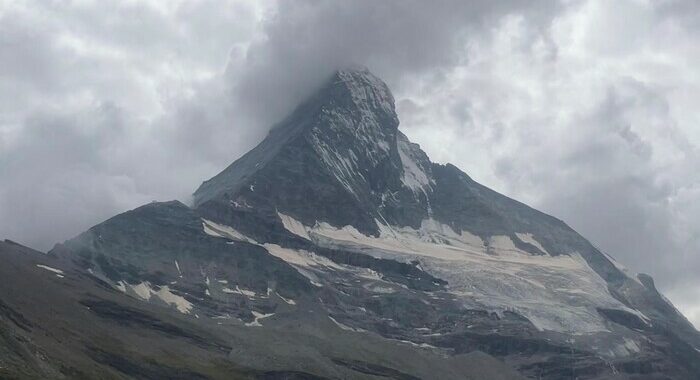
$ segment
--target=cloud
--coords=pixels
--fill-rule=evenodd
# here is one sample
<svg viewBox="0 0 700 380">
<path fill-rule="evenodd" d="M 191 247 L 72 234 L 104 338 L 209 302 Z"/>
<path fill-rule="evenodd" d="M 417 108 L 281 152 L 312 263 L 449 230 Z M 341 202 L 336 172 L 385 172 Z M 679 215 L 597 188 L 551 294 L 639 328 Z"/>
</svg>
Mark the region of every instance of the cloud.
<svg viewBox="0 0 700 380">
<path fill-rule="evenodd" d="M 247 48 L 258 31 L 263 10 L 253 1 L 160 3 L 156 2 L 82 1 L 62 4 L 49 2 L 0 3 L 0 175 L 7 180 L 0 182 L 0 234 L 44 250 L 110 216 L 150 201 L 176 198 L 186 200 L 196 185 L 219 169 L 221 161 L 248 149 L 263 132 L 236 121 L 230 85 L 223 80 L 226 68 L 234 69 L 237 64 L 236 51 Z"/>
<path fill-rule="evenodd" d="M 269 128 L 323 81 L 333 70 L 353 64 L 367 65 L 394 89 L 402 129 L 437 161 L 455 163 L 483 183 L 561 218 L 631 269 L 655 275 L 658 285 L 699 324 L 697 293 L 700 289 L 700 177 L 695 167 L 700 160 L 699 78 L 696 72 L 700 58 L 700 5 L 693 1 L 579 0 L 534 2 L 513 0 L 441 1 L 284 1 L 263 3 L 255 1 L 104 1 L 0 3 L 0 175 L 9 180 L 0 181 L 0 234 L 44 249 L 114 214 L 152 200 L 186 199 L 198 185 L 256 144 Z"/>
<path fill-rule="evenodd" d="M 284 115 L 335 70 L 354 64 L 366 65 L 396 89 L 402 85 L 405 77 L 418 74 L 427 74 L 439 77 L 442 71 L 453 68 L 466 59 L 464 46 L 470 35 L 484 34 L 494 21 L 510 13 L 525 14 L 545 24 L 552 16 L 558 5 L 554 2 L 535 4 L 524 1 L 483 0 L 473 1 L 447 1 L 427 2 L 426 1 L 361 1 L 353 2 L 319 1 L 279 2 L 277 12 L 265 22 L 265 39 L 252 45 L 248 51 L 246 64 L 237 87 L 238 100 L 254 110 L 256 119 L 266 124 L 272 123 Z"/>
</svg>

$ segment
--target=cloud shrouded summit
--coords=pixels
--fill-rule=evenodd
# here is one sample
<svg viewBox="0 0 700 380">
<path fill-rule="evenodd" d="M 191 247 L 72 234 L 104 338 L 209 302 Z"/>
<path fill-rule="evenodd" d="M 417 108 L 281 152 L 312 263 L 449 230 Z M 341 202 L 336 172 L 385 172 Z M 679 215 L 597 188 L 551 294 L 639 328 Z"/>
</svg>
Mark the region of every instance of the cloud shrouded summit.
<svg viewBox="0 0 700 380">
<path fill-rule="evenodd" d="M 700 79 L 697 75 L 700 8 L 694 1 L 574 1 L 528 2 L 527 1 L 343 2 L 320 1 L 282 2 L 78 2 L 60 5 L 47 2 L 0 2 L 0 168 L 0 235 L 45 249 L 114 214 L 155 199 L 188 198 L 194 185 L 215 174 L 262 139 L 268 127 L 281 119 L 336 69 L 352 64 L 366 64 L 394 90 L 401 130 L 439 162 L 453 162 L 483 183 L 559 217 L 635 271 L 649 272 L 696 323 L 700 317 L 698 271 L 700 267 L 698 160 Z"/>
</svg>

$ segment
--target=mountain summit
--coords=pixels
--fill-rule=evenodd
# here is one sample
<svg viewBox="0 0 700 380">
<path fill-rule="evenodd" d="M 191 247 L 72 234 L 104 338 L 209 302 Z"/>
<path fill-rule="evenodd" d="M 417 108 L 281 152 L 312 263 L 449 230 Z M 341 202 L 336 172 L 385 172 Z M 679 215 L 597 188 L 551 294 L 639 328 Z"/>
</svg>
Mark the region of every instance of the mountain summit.
<svg viewBox="0 0 700 380">
<path fill-rule="evenodd" d="M 380 216 L 377 210 L 383 192 L 388 189 L 398 188 L 402 177 L 401 153 L 398 148 L 397 141 L 408 141 L 398 131 L 398 119 L 395 112 L 393 98 L 386 84 L 366 70 L 346 70 L 338 72 L 313 96 L 301 105 L 286 119 L 274 127 L 264 141 L 218 175 L 203 184 L 194 194 L 195 206 L 209 208 L 211 204 L 230 203 L 250 206 L 258 210 L 274 210 L 298 216 L 303 222 L 312 223 L 319 219 L 341 226 L 351 224 L 356 226 L 363 232 L 377 234 L 374 219 Z M 424 180 L 426 175 L 419 173 Z"/>
<path fill-rule="evenodd" d="M 367 70 L 359 71 L 339 71 L 313 96 L 301 105 L 286 119 L 274 127 L 264 141 L 215 177 L 203 183 L 195 194 L 195 206 L 210 200 L 225 197 L 233 197 L 246 183 L 251 182 L 251 176 L 264 170 L 266 166 L 295 157 L 297 165 L 317 163 L 328 175 L 342 175 L 343 160 L 351 157 L 373 166 L 389 157 L 391 143 L 395 141 L 398 131 L 398 121 L 394 108 L 394 100 L 387 86 Z M 297 161 L 302 153 L 309 154 L 308 162 Z M 306 150 L 302 152 L 291 152 L 294 148 Z M 349 191 L 356 190 L 346 182 Z M 301 167 L 308 172 L 313 168 Z M 342 147 L 351 150 L 341 152 Z"/>
<path fill-rule="evenodd" d="M 337 378 L 450 379 L 578 378 L 583 379 L 691 379 L 700 377 L 700 334 L 657 290 L 649 276 L 634 276 L 561 221 L 482 186 L 454 166 L 432 163 L 424 152 L 400 132 L 393 97 L 386 84 L 365 69 L 339 70 L 312 96 L 276 126 L 260 144 L 196 190 L 192 209 L 178 202 L 153 203 L 116 216 L 53 249 L 46 258 L 10 243 L 0 244 L 0 252 L 16 265 L 3 275 L 31 279 L 20 293 L 0 287 L 0 346 L 4 338 L 14 350 L 13 363 L 28 363 L 28 373 L 51 377 L 112 373 L 115 378 L 188 378 L 333 379 Z M 27 301 L 77 306 L 59 309 L 65 322 L 55 324 L 27 306 Z M 49 295 L 36 291 L 50 285 Z M 99 326 L 97 330 L 85 329 L 91 322 Z M 121 336 L 106 334 L 113 327 Z M 40 352 L 39 360 L 26 352 Z M 37 325 L 54 333 L 47 336 Z"/>
</svg>

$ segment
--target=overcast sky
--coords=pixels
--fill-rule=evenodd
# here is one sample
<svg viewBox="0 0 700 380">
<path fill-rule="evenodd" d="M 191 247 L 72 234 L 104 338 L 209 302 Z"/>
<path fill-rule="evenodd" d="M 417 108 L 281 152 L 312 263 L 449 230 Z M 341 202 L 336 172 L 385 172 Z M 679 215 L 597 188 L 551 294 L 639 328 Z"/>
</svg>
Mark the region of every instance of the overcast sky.
<svg viewBox="0 0 700 380">
<path fill-rule="evenodd" d="M 0 235 L 44 250 L 111 216 L 150 201 L 188 198 L 196 187 L 259 142 L 273 124 L 335 69 L 361 63 L 388 82 L 396 97 L 401 129 L 437 162 L 452 162 L 482 183 L 562 219 L 634 271 L 652 273 L 658 285 L 695 324 L 700 327 L 700 49 L 700 3 L 694 0 L 432 1 L 172 1 L 0 1 Z"/>
</svg>

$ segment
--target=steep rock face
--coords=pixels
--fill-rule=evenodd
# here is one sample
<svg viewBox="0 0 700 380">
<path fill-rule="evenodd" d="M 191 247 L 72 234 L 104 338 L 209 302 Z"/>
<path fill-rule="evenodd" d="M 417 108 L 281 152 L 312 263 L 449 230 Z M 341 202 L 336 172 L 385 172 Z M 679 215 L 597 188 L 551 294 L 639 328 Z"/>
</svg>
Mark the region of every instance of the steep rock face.
<svg viewBox="0 0 700 380">
<path fill-rule="evenodd" d="M 356 71 L 339 71 L 319 92 L 304 103 L 289 117 L 273 128 L 268 137 L 257 147 L 235 162 L 221 173 L 203 184 L 194 194 L 195 205 L 201 208 L 211 207 L 211 203 L 225 204 L 238 209 L 253 208 L 258 213 L 276 210 L 296 217 L 304 223 L 312 224 L 317 220 L 323 220 L 337 226 L 352 225 L 365 233 L 375 235 L 379 232 L 374 219 L 383 219 L 388 215 L 408 223 L 425 217 L 427 210 L 419 205 L 414 193 L 427 178 L 411 160 L 407 164 L 420 178 L 407 177 L 412 188 L 404 187 L 403 166 L 406 157 L 415 155 L 427 159 L 420 150 L 412 146 L 398 130 L 398 120 L 394 110 L 394 100 L 386 85 L 366 70 Z M 388 203 L 387 199 L 392 196 L 401 202 Z M 400 150 L 396 140 L 405 141 Z"/>
</svg>

